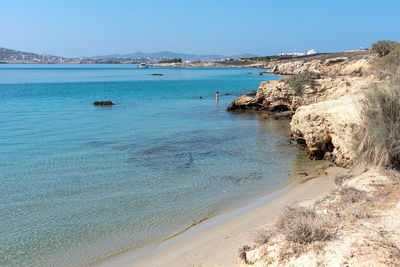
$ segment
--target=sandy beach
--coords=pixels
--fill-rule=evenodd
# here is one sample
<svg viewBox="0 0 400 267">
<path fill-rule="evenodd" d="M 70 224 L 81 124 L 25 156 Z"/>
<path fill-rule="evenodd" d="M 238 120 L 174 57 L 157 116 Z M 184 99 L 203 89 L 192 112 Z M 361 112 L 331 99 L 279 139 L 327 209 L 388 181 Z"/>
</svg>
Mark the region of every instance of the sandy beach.
<svg viewBox="0 0 400 267">
<path fill-rule="evenodd" d="M 281 212 L 282 208 L 293 203 L 310 203 L 329 192 L 334 186 L 334 179 L 336 175 L 345 173 L 347 169 L 336 167 L 331 167 L 326 170 L 327 176 L 312 177 L 299 183 L 295 182 L 279 191 L 268 195 L 245 207 L 208 219 L 184 232 L 157 245 L 138 251 L 124 253 L 101 262 L 100 266 L 177 266 L 237 266 L 238 252 L 239 248 L 246 244 L 251 244 L 254 236 L 257 230 L 275 222 Z"/>
</svg>

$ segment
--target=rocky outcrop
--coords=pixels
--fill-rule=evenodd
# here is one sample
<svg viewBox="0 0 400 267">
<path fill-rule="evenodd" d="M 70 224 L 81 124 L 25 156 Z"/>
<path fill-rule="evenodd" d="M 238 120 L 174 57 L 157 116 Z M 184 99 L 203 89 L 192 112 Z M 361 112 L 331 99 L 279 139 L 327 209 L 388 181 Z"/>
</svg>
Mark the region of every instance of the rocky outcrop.
<svg viewBox="0 0 400 267">
<path fill-rule="evenodd" d="M 344 96 L 334 100 L 329 100 L 298 108 L 290 123 L 293 136 L 298 142 L 305 145 L 309 151 L 311 159 L 327 159 L 331 160 L 340 166 L 347 167 L 351 166 L 355 157 L 353 148 L 354 136 L 359 130 L 360 118 L 358 104 L 362 96 Z"/>
<path fill-rule="evenodd" d="M 372 76 L 362 77 L 349 76 L 333 77 L 326 76 L 316 80 L 313 86 L 305 85 L 302 95 L 296 95 L 295 91 L 291 89 L 287 82 L 283 80 L 266 81 L 261 83 L 256 95 L 254 98 L 247 96 L 243 96 L 234 100 L 228 107 L 227 110 L 256 110 L 281 111 L 285 111 L 287 110 L 294 111 L 301 106 L 317 103 L 323 101 L 335 99 L 342 96 L 352 94 L 356 94 L 363 90 L 367 85 L 375 79 Z"/>
</svg>

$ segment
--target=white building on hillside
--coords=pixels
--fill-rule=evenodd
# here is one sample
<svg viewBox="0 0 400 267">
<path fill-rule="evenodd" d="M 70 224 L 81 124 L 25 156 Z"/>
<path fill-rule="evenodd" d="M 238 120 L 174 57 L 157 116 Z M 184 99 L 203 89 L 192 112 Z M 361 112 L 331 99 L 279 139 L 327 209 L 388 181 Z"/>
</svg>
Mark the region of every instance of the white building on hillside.
<svg viewBox="0 0 400 267">
<path fill-rule="evenodd" d="M 310 49 L 305 52 L 301 53 L 296 52 L 294 53 L 282 53 L 281 51 L 280 56 L 293 56 L 297 57 L 298 56 L 311 55 L 319 53 L 314 49 Z"/>
<path fill-rule="evenodd" d="M 305 53 L 305 55 L 308 55 L 317 54 L 317 50 L 313 49 L 309 49 L 311 50 L 307 50 Z"/>
</svg>

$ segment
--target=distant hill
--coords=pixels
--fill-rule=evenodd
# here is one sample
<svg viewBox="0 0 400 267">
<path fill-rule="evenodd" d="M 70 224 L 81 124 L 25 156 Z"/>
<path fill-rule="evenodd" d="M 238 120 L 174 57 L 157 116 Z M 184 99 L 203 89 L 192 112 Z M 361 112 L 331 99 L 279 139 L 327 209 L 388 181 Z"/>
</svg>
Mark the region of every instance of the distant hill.
<svg viewBox="0 0 400 267">
<path fill-rule="evenodd" d="M 201 55 L 193 54 L 179 53 L 167 51 L 161 51 L 163 52 L 148 53 L 138 52 L 126 54 L 116 54 L 91 57 L 93 58 L 123 58 L 146 59 L 164 59 L 181 58 L 184 60 L 197 61 L 195 60 L 206 61 L 219 61 L 227 58 L 238 59 L 244 57 L 253 57 L 256 55 L 250 54 L 245 54 L 229 56 L 217 55 Z"/>
<path fill-rule="evenodd" d="M 153 63 L 161 59 L 183 58 L 183 60 L 208 62 L 219 61 L 229 58 L 233 59 L 237 59 L 245 57 L 253 57 L 256 55 L 248 54 L 244 54 L 231 56 L 215 55 L 203 55 L 178 53 L 167 51 L 152 53 L 145 53 L 139 52 L 127 54 L 116 54 L 92 57 L 90 58 L 66 58 L 57 56 L 36 54 L 34 53 L 26 52 L 10 49 L 0 47 L 0 63 L 35 63 L 46 64 L 69 63 L 99 64 L 104 63 L 110 64 L 123 63 L 128 64 L 144 62 Z"/>
<path fill-rule="evenodd" d="M 60 63 L 64 63 L 68 60 L 65 58 L 56 56 L 48 55 L 43 55 L 27 52 L 4 48 L 0 48 L 0 63 L 49 63 L 53 64 Z"/>
<path fill-rule="evenodd" d="M 27 57 L 35 57 L 40 56 L 37 54 L 26 52 L 19 51 L 5 48 L 0 48 L 0 60 L 15 59 L 21 59 Z"/>
</svg>

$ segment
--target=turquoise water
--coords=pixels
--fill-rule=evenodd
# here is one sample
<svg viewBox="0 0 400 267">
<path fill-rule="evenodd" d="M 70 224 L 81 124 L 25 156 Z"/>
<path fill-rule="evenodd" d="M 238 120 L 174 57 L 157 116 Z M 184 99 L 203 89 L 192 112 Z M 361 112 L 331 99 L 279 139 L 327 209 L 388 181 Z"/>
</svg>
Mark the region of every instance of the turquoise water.
<svg viewBox="0 0 400 267">
<path fill-rule="evenodd" d="M 160 240 L 187 227 L 193 223 L 282 186 L 290 177 L 290 167 L 298 155 L 296 149 L 288 147 L 288 124 L 284 122 L 266 120 L 255 114 L 228 113 L 224 111 L 231 100 L 258 87 L 260 81 L 278 77 L 270 75 L 259 76 L 257 70 L 236 68 L 162 68 L 138 69 L 133 65 L 0 65 L 0 183 L 0 266 L 75 266 L 128 247 L 133 248 Z M 111 100 L 118 105 L 111 107 L 95 107 L 91 103 L 97 100 Z M 220 103 L 215 102 L 215 91 L 220 91 Z M 163 73 L 165 76 L 151 76 L 150 73 Z"/>
</svg>

